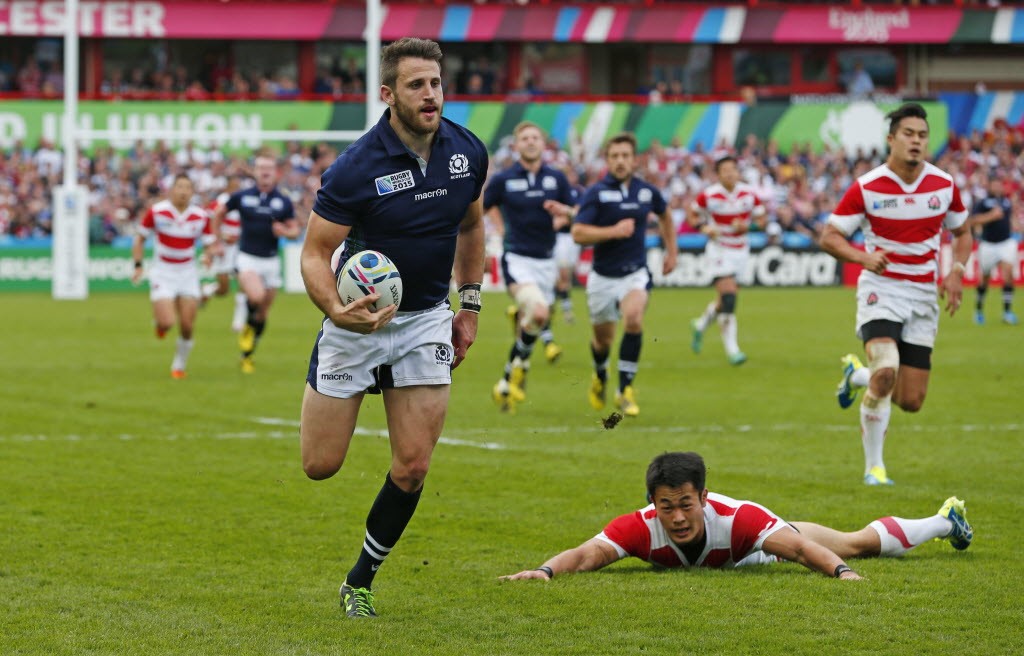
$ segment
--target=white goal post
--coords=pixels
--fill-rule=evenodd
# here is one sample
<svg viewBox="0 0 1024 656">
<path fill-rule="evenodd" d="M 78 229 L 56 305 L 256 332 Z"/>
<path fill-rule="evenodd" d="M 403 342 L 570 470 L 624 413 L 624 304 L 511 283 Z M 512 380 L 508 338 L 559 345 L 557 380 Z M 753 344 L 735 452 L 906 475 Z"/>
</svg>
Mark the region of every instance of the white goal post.
<svg viewBox="0 0 1024 656">
<path fill-rule="evenodd" d="M 232 130 L 231 134 L 221 136 L 209 130 L 105 130 L 83 129 L 78 124 L 79 0 L 65 0 L 64 59 L 64 111 L 62 119 L 63 182 L 61 187 L 55 188 L 53 200 L 52 281 L 52 298 L 59 300 L 80 300 L 88 298 L 88 276 L 89 268 L 88 189 L 78 184 L 77 167 L 80 142 L 136 140 L 197 141 L 215 144 L 243 139 L 248 142 L 292 141 L 313 142 L 353 142 L 375 124 L 384 107 L 377 91 L 380 87 L 380 34 L 383 17 L 381 0 L 366 0 L 366 27 L 363 35 L 366 45 L 366 122 L 363 130 Z"/>
</svg>

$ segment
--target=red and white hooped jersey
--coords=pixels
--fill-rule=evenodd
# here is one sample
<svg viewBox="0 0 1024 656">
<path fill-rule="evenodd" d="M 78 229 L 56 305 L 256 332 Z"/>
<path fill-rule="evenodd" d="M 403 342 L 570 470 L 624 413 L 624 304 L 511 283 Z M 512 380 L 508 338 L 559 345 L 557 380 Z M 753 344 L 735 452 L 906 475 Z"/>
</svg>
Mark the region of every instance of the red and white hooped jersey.
<svg viewBox="0 0 1024 656">
<path fill-rule="evenodd" d="M 220 229 L 221 237 L 230 242 L 237 241 L 241 234 L 241 218 L 238 210 L 231 210 L 225 213 L 220 225 Z M 225 205 L 230 195 L 228 192 L 223 192 L 209 205 L 209 212 L 214 212 Z"/>
<path fill-rule="evenodd" d="M 765 208 L 752 186 L 745 183 L 737 183 L 730 193 L 721 183 L 715 183 L 699 193 L 694 202 L 694 209 L 702 214 L 715 224 L 718 234 L 716 241 L 721 245 L 732 248 L 745 248 L 748 244 L 747 231 L 738 232 L 733 222 L 739 219 L 749 229 L 751 216 L 759 216 L 765 212 Z"/>
<path fill-rule="evenodd" d="M 859 228 L 863 231 L 866 251 L 871 252 L 881 249 L 888 253 L 889 265 L 881 276 L 864 269 L 858 283 L 873 283 L 906 290 L 905 295 L 923 298 L 934 298 L 938 267 L 937 258 L 943 228 L 955 229 L 965 224 L 968 214 L 952 176 L 933 165 L 926 162 L 920 176 L 908 185 L 884 164 L 858 178 L 845 194 L 827 221 L 849 237 Z"/>
<path fill-rule="evenodd" d="M 154 247 L 154 263 L 180 265 L 193 263 L 195 259 L 195 242 L 201 238 L 205 245 L 215 240 L 206 211 L 197 206 L 191 205 L 180 213 L 168 199 L 156 203 L 147 211 L 138 228 L 139 234 L 145 237 L 155 233 L 156 237 Z"/>
<path fill-rule="evenodd" d="M 657 516 L 657 510 L 654 504 L 612 520 L 597 537 L 615 548 L 620 557 L 632 556 L 660 566 L 669 568 L 692 567 L 722 568 L 777 561 L 777 557 L 760 551 L 764 540 L 781 529 L 788 528 L 789 524 L 761 505 L 748 501 L 739 501 L 723 495 L 709 492 L 703 512 L 707 539 L 703 553 L 693 562 L 689 561 L 678 546 L 669 537 Z"/>
</svg>

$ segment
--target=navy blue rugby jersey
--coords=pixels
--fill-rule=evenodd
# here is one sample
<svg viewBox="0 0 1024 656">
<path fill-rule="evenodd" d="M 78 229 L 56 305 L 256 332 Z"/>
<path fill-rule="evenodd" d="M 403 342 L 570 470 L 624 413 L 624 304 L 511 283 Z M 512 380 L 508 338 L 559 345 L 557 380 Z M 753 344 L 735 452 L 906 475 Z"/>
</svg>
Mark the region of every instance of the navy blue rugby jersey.
<svg viewBox="0 0 1024 656">
<path fill-rule="evenodd" d="M 485 211 L 497 206 L 503 215 L 505 226 L 504 247 L 507 252 L 534 258 L 552 258 L 555 240 L 552 215 L 542 207 L 545 201 L 550 199 L 572 206 L 574 202 L 571 186 L 563 173 L 542 163 L 536 175 L 532 175 L 517 161 L 511 167 L 492 176 L 485 189 L 483 202 Z"/>
<path fill-rule="evenodd" d="M 635 177 L 631 177 L 628 183 L 621 183 L 610 174 L 592 186 L 583 194 L 575 222 L 602 227 L 611 226 L 626 218 L 634 218 L 636 225 L 633 235 L 628 238 L 601 242 L 594 246 L 593 270 L 602 276 L 613 277 L 623 277 L 646 266 L 645 238 L 648 216 L 652 212 L 660 216 L 667 210 L 666 202 L 657 188 Z"/>
<path fill-rule="evenodd" d="M 1003 218 L 982 225 L 981 239 L 990 243 L 998 243 L 1011 238 L 1012 203 L 1008 197 L 996 198 L 991 196 L 978 201 L 975 205 L 973 213 L 978 214 L 986 213 L 992 210 L 997 206 L 1001 206 L 1003 211 Z"/>
<path fill-rule="evenodd" d="M 277 255 L 279 238 L 272 233 L 272 223 L 276 221 L 286 221 L 294 218 L 294 209 L 291 200 L 276 188 L 267 193 L 262 193 L 256 186 L 236 192 L 229 197 L 226 203 L 228 211 L 235 210 L 239 212 L 241 225 L 241 236 L 239 242 L 240 251 L 254 256 L 269 257 Z"/>
<path fill-rule="evenodd" d="M 484 144 L 468 130 L 442 117 L 425 171 L 421 170 L 420 160 L 400 140 L 389 123 L 390 113 L 388 108 L 377 124 L 344 151 L 323 175 L 313 210 L 326 220 L 351 227 L 340 262 L 344 263 L 351 254 L 366 249 L 378 250 L 391 258 L 401 274 L 403 285 L 402 311 L 412 311 L 430 308 L 447 300 L 459 226 L 472 202 L 479 198 L 488 168 L 488 156 Z"/>
</svg>

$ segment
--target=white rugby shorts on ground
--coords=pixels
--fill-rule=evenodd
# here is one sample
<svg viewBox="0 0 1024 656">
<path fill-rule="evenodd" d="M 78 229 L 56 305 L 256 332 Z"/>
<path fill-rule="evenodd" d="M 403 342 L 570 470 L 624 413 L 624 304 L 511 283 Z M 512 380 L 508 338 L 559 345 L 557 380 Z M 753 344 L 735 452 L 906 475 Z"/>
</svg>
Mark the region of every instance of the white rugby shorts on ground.
<svg viewBox="0 0 1024 656">
<path fill-rule="evenodd" d="M 224 244 L 222 255 L 214 257 L 212 264 L 212 273 L 216 275 L 223 274 L 233 275 L 236 271 L 237 261 L 237 257 L 239 253 L 239 244 L 236 242 L 232 244 Z"/>
<path fill-rule="evenodd" d="M 560 232 L 556 234 L 556 240 L 554 252 L 554 259 L 558 268 L 566 268 L 575 267 L 579 259 L 581 251 L 581 246 L 574 241 L 570 233 L 564 233 Z"/>
<path fill-rule="evenodd" d="M 256 256 L 243 252 L 238 252 L 236 263 L 238 274 L 247 271 L 254 271 L 259 274 L 265 287 L 272 289 L 278 289 L 282 287 L 282 280 L 279 257 L 275 256 L 267 257 L 262 257 Z"/>
<path fill-rule="evenodd" d="M 324 319 L 321 332 L 314 347 L 306 380 L 318 393 L 337 398 L 350 398 L 379 384 L 383 387 L 402 387 L 420 385 L 447 385 L 451 383 L 451 366 L 454 360 L 452 344 L 452 319 L 454 314 L 445 303 L 426 310 L 398 313 L 388 325 L 372 334 L 364 335 L 337 328 L 329 319 Z"/>
<path fill-rule="evenodd" d="M 174 264 L 164 263 L 156 260 L 150 269 L 148 274 L 150 289 L 150 300 L 153 301 L 186 297 L 200 298 L 201 294 L 200 287 L 199 271 L 194 262 L 183 264 Z"/>
<path fill-rule="evenodd" d="M 739 277 L 746 269 L 749 256 L 749 247 L 733 248 L 722 245 L 713 240 L 708 240 L 705 250 L 705 256 L 707 265 L 710 269 L 712 279 L 728 277 Z"/>
<path fill-rule="evenodd" d="M 861 328 L 870 321 L 881 320 L 893 321 L 902 324 L 901 342 L 933 348 L 938 330 L 939 312 L 938 302 L 934 296 L 929 300 L 907 296 L 900 294 L 900 285 L 906 283 L 896 280 L 860 279 L 857 290 L 857 307 L 856 322 L 858 338 L 863 339 Z"/>
<path fill-rule="evenodd" d="M 588 309 L 592 325 L 616 321 L 620 318 L 619 303 L 628 293 L 634 290 L 648 291 L 651 287 L 651 277 L 649 272 L 645 267 L 622 277 L 608 277 L 592 272 L 588 276 L 586 288 Z"/>
<path fill-rule="evenodd" d="M 544 296 L 546 302 L 549 306 L 554 303 L 554 291 L 557 278 L 557 265 L 553 258 L 539 259 L 507 252 L 502 255 L 502 267 L 506 285 L 517 284 L 533 284 L 537 286 Z"/>
<path fill-rule="evenodd" d="M 997 267 L 999 263 L 1004 262 L 1016 266 L 1018 254 L 1018 246 L 1016 241 L 1012 238 L 999 242 L 987 242 L 979 239 L 977 255 L 981 272 L 987 274 Z"/>
</svg>

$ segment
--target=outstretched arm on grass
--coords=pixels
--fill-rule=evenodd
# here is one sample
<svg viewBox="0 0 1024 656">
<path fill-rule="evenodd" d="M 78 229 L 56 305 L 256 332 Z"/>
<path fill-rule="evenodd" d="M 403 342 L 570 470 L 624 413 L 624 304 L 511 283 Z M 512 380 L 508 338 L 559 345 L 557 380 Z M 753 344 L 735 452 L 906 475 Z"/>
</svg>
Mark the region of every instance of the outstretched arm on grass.
<svg viewBox="0 0 1024 656">
<path fill-rule="evenodd" d="M 515 574 L 500 577 L 501 580 L 539 579 L 547 580 L 561 573 L 570 572 L 581 572 L 598 570 L 620 559 L 619 554 L 613 546 L 602 540 L 594 538 L 575 548 L 564 551 L 548 560 L 536 569 L 525 570 Z"/>
</svg>

